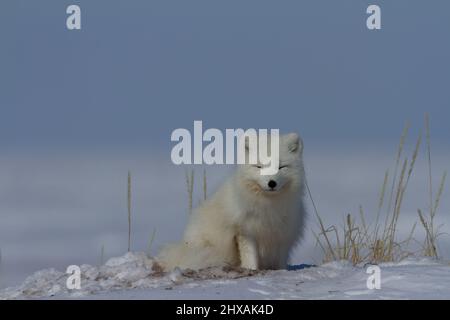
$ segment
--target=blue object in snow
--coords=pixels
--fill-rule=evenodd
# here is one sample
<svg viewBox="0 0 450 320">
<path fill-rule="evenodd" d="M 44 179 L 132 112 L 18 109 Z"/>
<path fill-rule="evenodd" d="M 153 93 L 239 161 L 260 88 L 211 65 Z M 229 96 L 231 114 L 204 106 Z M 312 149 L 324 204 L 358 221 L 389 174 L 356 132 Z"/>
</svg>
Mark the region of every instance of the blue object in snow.
<svg viewBox="0 0 450 320">
<path fill-rule="evenodd" d="M 316 265 L 310 264 L 301 264 L 297 265 L 289 265 L 287 266 L 287 270 L 290 271 L 300 270 L 313 267 L 316 267 Z"/>
</svg>

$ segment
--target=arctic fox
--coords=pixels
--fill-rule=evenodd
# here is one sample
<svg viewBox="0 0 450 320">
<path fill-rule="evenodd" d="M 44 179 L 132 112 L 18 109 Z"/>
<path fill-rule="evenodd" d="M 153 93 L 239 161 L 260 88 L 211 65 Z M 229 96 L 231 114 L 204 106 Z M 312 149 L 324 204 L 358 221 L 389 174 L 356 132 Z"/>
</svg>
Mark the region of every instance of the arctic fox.
<svg viewBox="0 0 450 320">
<path fill-rule="evenodd" d="M 279 137 L 279 171 L 273 175 L 261 175 L 259 161 L 256 165 L 246 164 L 239 165 L 234 175 L 229 178 L 213 196 L 196 209 L 189 222 L 182 242 L 166 246 L 156 258 L 165 270 L 171 270 L 176 267 L 195 269 L 217 266 L 231 266 L 252 269 L 279 269 L 286 268 L 290 252 L 297 242 L 302 237 L 306 213 L 303 199 L 305 186 L 304 182 L 305 176 L 302 158 L 303 144 L 296 132 Z"/>
</svg>

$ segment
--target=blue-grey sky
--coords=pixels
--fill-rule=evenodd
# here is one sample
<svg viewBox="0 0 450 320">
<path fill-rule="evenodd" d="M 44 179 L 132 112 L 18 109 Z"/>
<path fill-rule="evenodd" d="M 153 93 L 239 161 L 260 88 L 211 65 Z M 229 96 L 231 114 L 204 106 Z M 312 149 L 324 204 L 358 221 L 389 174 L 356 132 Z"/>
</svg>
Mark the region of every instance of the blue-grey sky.
<svg viewBox="0 0 450 320">
<path fill-rule="evenodd" d="M 409 119 L 418 130 L 422 125 L 424 111 L 431 114 L 434 142 L 446 144 L 450 137 L 450 2 L 445 0 L 424 1 L 289 0 L 142 0 L 122 1 L 1 0 L 0 8 L 0 144 L 5 147 L 89 147 L 105 146 L 121 148 L 125 146 L 171 147 L 170 132 L 179 127 L 191 128 L 194 120 L 204 120 L 204 127 L 231 128 L 279 128 L 284 131 L 299 131 L 307 141 L 333 144 L 371 142 L 389 142 L 389 146 L 397 140 L 405 120 Z M 382 11 L 382 31 L 369 31 L 366 27 L 366 9 L 369 4 L 379 4 Z M 66 7 L 71 4 L 79 4 L 82 11 L 82 31 L 66 30 Z"/>
</svg>

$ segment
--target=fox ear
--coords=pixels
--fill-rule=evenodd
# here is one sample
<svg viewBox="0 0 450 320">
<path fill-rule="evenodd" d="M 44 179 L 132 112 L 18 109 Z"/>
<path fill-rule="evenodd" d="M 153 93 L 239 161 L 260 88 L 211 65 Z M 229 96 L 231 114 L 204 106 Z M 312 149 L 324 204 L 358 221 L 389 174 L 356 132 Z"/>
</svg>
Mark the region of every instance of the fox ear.
<svg viewBox="0 0 450 320">
<path fill-rule="evenodd" d="M 292 153 L 293 153 L 297 152 L 302 153 L 303 149 L 303 142 L 299 135 L 296 133 L 291 133 L 287 135 L 287 142 L 288 150 Z"/>
</svg>

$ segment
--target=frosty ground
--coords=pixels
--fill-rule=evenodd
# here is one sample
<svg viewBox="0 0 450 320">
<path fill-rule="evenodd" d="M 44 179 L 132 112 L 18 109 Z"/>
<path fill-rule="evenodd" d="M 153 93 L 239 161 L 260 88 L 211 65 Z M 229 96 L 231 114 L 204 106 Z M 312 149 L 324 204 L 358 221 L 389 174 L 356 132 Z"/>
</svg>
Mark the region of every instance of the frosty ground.
<svg viewBox="0 0 450 320">
<path fill-rule="evenodd" d="M 301 269 L 293 267 L 294 270 L 258 271 L 230 268 L 213 268 L 197 271 L 177 269 L 169 273 L 163 273 L 146 253 L 128 253 L 123 256 L 110 259 L 100 267 L 81 265 L 81 288 L 77 290 L 68 290 L 66 284 L 68 275 L 61 271 L 50 269 L 39 271 L 27 278 L 23 284 L 0 291 L 0 299 L 450 299 L 450 263 L 442 261 L 434 261 L 430 259 L 408 259 L 398 263 L 387 263 L 379 265 L 381 272 L 381 289 L 368 289 L 367 284 L 368 276 L 366 266 L 354 266 L 344 260 Z"/>
<path fill-rule="evenodd" d="M 366 286 L 367 276 L 364 266 L 354 267 L 343 262 L 322 265 L 323 252 L 317 245 L 312 232 L 318 232 L 311 206 L 305 237 L 292 253 L 290 264 L 315 264 L 319 267 L 293 271 L 270 271 L 247 276 L 246 272 L 210 270 L 197 274 L 186 274 L 175 281 L 170 280 L 177 274 L 168 275 L 153 273 L 151 260 L 142 260 L 145 255 L 136 254 L 131 257 L 110 260 L 105 266 L 107 258 L 122 256 L 127 250 L 128 233 L 126 191 L 127 173 L 130 169 L 133 175 L 132 238 L 132 251 L 145 251 L 147 255 L 156 255 L 165 244 L 179 241 L 189 218 L 184 168 L 177 168 L 167 161 L 166 155 L 143 154 L 130 152 L 125 154 L 79 153 L 38 156 L 34 153 L 11 155 L 0 154 L 0 252 L 0 298 L 38 298 L 129 299 L 204 298 L 208 299 L 299 298 L 337 299 L 420 298 L 450 298 L 450 267 L 447 263 L 428 260 L 408 260 L 396 265 L 381 265 L 381 290 L 368 290 Z M 392 163 L 392 152 L 372 152 L 309 148 L 305 154 L 309 184 L 319 211 L 327 226 L 334 224 L 341 226 L 346 213 L 358 214 L 361 204 L 371 217 L 375 215 L 384 172 Z M 428 203 L 426 162 L 422 155 L 417 161 L 417 170 L 410 183 L 399 222 L 398 236 L 400 240 L 408 236 L 412 226 L 418 220 L 417 209 L 422 208 L 425 212 Z M 83 265 L 82 290 L 70 292 L 65 291 L 66 267 L 71 264 Z M 208 195 L 218 188 L 234 168 L 207 168 Z M 444 224 L 443 232 L 449 234 L 450 218 L 450 198 L 446 188 L 439 209 L 436 225 Z M 434 154 L 433 168 L 438 174 L 447 168 L 450 155 L 448 151 Z M 449 260 L 450 236 L 444 235 L 439 238 L 438 249 L 444 261 Z M 202 200 L 201 169 L 197 169 L 194 207 Z M 415 237 L 419 244 L 423 242 L 424 234 L 419 224 Z M 44 269 L 33 276 L 24 283 L 25 277 Z"/>
<path fill-rule="evenodd" d="M 0 270 L 0 289 L 18 285 L 35 271 L 50 268 L 61 270 L 72 264 L 102 265 L 109 258 L 123 255 L 127 250 L 128 229 L 127 220 L 127 171 L 132 171 L 132 251 L 146 251 L 150 255 L 156 255 L 165 244 L 180 241 L 189 217 L 187 206 L 188 202 L 185 179 L 185 168 L 176 167 L 167 160 L 167 154 L 158 155 L 130 151 L 125 153 L 82 151 L 78 152 L 39 155 L 34 152 L 0 155 L 0 249 L 1 253 Z M 327 226 L 343 224 L 345 215 L 349 213 L 358 214 L 361 204 L 370 218 L 376 215 L 379 191 L 383 181 L 384 171 L 392 165 L 393 156 L 391 150 L 371 152 L 359 149 L 337 150 L 330 147 L 314 150 L 309 146 L 305 155 L 309 184 L 320 214 Z M 413 224 L 418 221 L 417 209 L 421 207 L 425 213 L 428 200 L 427 187 L 428 183 L 426 162 L 423 156 L 417 160 L 417 169 L 410 182 L 399 223 L 398 236 L 400 240 L 408 236 Z M 309 215 L 304 240 L 292 251 L 291 264 L 322 264 L 323 252 L 317 245 L 313 233 L 318 231 L 312 208 L 308 201 Z M 208 194 L 213 193 L 223 182 L 234 168 L 222 167 L 207 167 Z M 449 233 L 450 219 L 450 200 L 447 187 L 440 204 L 436 225 L 444 224 L 443 232 Z M 447 151 L 433 154 L 433 168 L 437 175 L 447 168 L 450 155 Z M 201 181 L 202 168 L 196 168 L 194 200 L 194 206 L 198 205 L 203 197 Z M 450 237 L 443 234 L 438 243 L 441 255 L 445 259 L 450 259 Z M 425 233 L 419 224 L 416 230 L 416 240 L 422 243 Z"/>
</svg>

